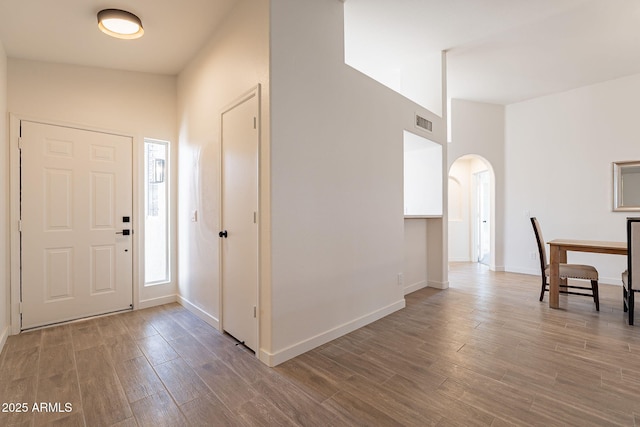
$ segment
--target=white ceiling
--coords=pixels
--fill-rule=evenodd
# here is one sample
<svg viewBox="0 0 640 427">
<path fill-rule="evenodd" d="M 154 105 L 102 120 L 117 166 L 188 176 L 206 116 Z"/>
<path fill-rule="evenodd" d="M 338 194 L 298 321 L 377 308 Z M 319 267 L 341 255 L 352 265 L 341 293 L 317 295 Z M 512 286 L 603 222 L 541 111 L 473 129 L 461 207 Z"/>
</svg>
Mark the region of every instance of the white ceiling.
<svg viewBox="0 0 640 427">
<path fill-rule="evenodd" d="M 346 0 L 349 7 L 360 15 L 376 36 L 361 41 L 361 54 L 378 60 L 377 67 L 410 63 L 417 54 L 448 50 L 449 97 L 506 104 L 640 72 L 640 0 Z M 177 74 L 208 39 L 237 0 L 78 0 L 0 0 L 0 38 L 9 57 L 165 74 Z M 103 8 L 122 8 L 136 14 L 143 20 L 145 36 L 133 41 L 112 39 L 97 30 L 96 13 Z"/>
<path fill-rule="evenodd" d="M 357 63 L 369 62 L 370 69 L 411 67 L 418 54 L 448 50 L 448 97 L 503 104 L 507 104 L 633 74 L 640 73 L 640 1 L 636 0 L 392 0 L 346 0 L 347 13 L 361 16 L 357 21 L 360 27 L 349 34 L 360 35 Z"/>
<path fill-rule="evenodd" d="M 0 0 L 0 39 L 8 56 L 16 58 L 173 75 L 178 73 L 204 44 L 237 0 Z M 145 32 L 142 38 L 135 40 L 114 39 L 100 32 L 97 26 L 97 12 L 107 8 L 123 9 L 135 14 L 141 18 Z"/>
</svg>

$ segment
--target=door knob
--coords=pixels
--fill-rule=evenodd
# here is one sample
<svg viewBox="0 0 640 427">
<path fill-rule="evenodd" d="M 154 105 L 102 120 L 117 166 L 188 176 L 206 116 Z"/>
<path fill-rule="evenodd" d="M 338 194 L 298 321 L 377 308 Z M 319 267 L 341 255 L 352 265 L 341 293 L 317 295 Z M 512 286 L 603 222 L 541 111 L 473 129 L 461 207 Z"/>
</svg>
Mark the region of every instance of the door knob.
<svg viewBox="0 0 640 427">
<path fill-rule="evenodd" d="M 116 232 L 115 234 L 130 235 L 130 230 L 128 229 L 124 229 L 120 232 Z"/>
<path fill-rule="evenodd" d="M 225 231 L 220 231 L 219 233 L 219 237 L 220 237 L 223 238 L 221 237 L 227 238 L 228 236 L 227 230 L 223 230 Z"/>
</svg>

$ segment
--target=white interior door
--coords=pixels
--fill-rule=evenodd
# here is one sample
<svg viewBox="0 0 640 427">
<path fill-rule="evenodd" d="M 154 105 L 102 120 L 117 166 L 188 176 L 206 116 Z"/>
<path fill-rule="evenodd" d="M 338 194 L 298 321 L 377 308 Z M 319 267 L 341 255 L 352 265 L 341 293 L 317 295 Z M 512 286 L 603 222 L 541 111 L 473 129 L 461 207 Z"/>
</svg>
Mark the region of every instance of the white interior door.
<svg viewBox="0 0 640 427">
<path fill-rule="evenodd" d="M 132 308 L 132 237 L 122 230 L 131 230 L 132 200 L 132 138 L 90 131 L 26 121 L 21 121 L 21 204 L 22 330 L 69 320 Z"/>
<path fill-rule="evenodd" d="M 477 261 L 486 265 L 490 265 L 491 245 L 490 247 L 491 227 L 490 180 L 489 171 L 483 171 L 475 174 L 476 189 L 477 233 L 477 250 L 478 256 Z"/>
<path fill-rule="evenodd" d="M 254 93 L 222 114 L 222 229 L 221 233 L 222 311 L 222 328 L 252 350 L 256 351 L 257 341 L 257 319 L 256 315 L 258 286 L 258 133 L 257 125 L 258 111 L 258 92 Z"/>
</svg>

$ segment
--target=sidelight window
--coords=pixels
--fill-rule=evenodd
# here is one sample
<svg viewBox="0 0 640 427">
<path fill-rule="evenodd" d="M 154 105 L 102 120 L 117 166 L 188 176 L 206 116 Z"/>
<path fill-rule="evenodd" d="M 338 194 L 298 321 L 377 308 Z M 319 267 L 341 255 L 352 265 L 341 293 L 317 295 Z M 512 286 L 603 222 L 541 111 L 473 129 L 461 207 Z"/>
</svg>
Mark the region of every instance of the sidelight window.
<svg viewBox="0 0 640 427">
<path fill-rule="evenodd" d="M 144 153 L 145 175 L 145 247 L 144 251 L 145 257 L 145 285 L 155 285 L 170 281 L 169 242 L 169 174 L 169 162 L 168 153 L 169 143 L 164 141 L 145 139 L 145 149 Z"/>
</svg>

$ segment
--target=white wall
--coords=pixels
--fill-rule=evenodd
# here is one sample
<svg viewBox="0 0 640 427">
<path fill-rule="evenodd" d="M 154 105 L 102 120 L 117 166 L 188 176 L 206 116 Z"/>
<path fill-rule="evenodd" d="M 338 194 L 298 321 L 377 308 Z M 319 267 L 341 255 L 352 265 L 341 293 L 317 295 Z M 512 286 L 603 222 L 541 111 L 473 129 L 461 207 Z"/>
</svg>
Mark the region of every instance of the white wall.
<svg viewBox="0 0 640 427">
<path fill-rule="evenodd" d="M 223 108 L 260 83 L 262 92 L 260 157 L 261 179 L 260 238 L 265 258 L 261 259 L 261 289 L 263 298 L 260 303 L 261 345 L 268 345 L 270 337 L 268 288 L 269 284 L 268 238 L 269 212 L 269 41 L 268 0 L 242 0 L 237 4 L 201 51 L 178 76 L 178 117 L 180 130 L 179 145 L 179 210 L 178 214 L 179 232 L 179 292 L 182 303 L 216 327 L 219 321 L 219 274 L 220 178 L 219 162 L 220 146 L 220 116 Z M 191 212 L 198 210 L 198 222 L 191 222 Z"/>
<path fill-rule="evenodd" d="M 370 2 L 364 1 L 357 2 L 341 0 L 345 3 L 345 62 L 351 66 L 438 115 L 442 116 L 442 78 L 441 53 L 433 50 L 431 45 L 417 53 L 409 50 L 406 40 L 410 40 L 412 36 L 399 37 L 395 34 L 390 36 L 388 29 L 383 28 L 386 23 L 381 24 L 379 19 L 372 18 Z M 413 34 L 414 39 L 421 36 Z"/>
<path fill-rule="evenodd" d="M 527 214 L 535 215 L 541 223 L 545 240 L 563 238 L 626 241 L 625 218 L 634 213 L 612 212 L 612 161 L 640 160 L 639 142 L 640 138 L 637 115 L 640 110 L 640 74 L 566 92 L 508 106 L 506 110 L 506 197 L 505 259 L 508 270 L 538 274 L 538 261 L 531 259 L 530 254 L 536 251 L 535 240 Z M 593 264 L 599 271 L 601 282 L 619 284 L 621 271 L 625 268 L 625 257 L 610 255 L 568 253 L 569 262 Z"/>
<path fill-rule="evenodd" d="M 0 271 L 0 353 L 10 331 L 10 304 L 9 263 L 9 254 L 10 250 L 8 229 L 9 201 L 9 190 L 8 177 L 9 179 L 8 146 L 7 106 L 7 57 L 2 43 L 0 41 L 0 161 Z"/>
<path fill-rule="evenodd" d="M 272 268 L 273 339 L 271 348 L 262 349 L 272 363 L 280 362 L 405 306 L 402 289 L 396 277 L 404 267 L 403 170 L 403 129 L 416 131 L 412 124 L 417 111 L 434 122 L 434 134 L 428 138 L 442 144 L 445 140 L 446 129 L 442 119 L 344 64 L 343 4 L 335 0 L 271 0 L 271 98 L 272 132 L 271 136 Z M 429 272 L 436 281 L 446 281 L 446 271 Z M 440 240 L 433 245 L 442 248 L 441 234 L 430 230 L 428 235 Z"/>
<path fill-rule="evenodd" d="M 403 294 L 405 295 L 422 288 L 428 286 L 428 269 L 427 265 L 428 255 L 428 251 L 426 243 L 428 236 L 427 220 L 422 218 L 408 218 L 404 220 L 404 253 L 403 276 Z"/>
<path fill-rule="evenodd" d="M 471 160 L 463 158 L 455 161 L 451 166 L 449 170 L 449 205 L 448 215 L 449 262 L 471 262 L 471 238 L 472 234 L 471 223 Z"/>
<path fill-rule="evenodd" d="M 77 124 L 83 127 L 121 132 L 134 137 L 134 173 L 139 184 L 134 190 L 134 201 L 142 200 L 142 173 L 143 137 L 172 141 L 175 148 L 177 138 L 176 115 L 176 77 L 157 75 L 30 61 L 10 58 L 8 62 L 8 110 L 19 117 L 37 119 L 59 123 Z M 175 300 L 175 279 L 171 284 L 148 287 L 142 286 L 142 270 L 139 262 L 145 258 L 138 251 L 135 283 L 139 285 L 137 289 L 141 307 Z M 137 247 L 141 249 L 142 233 L 143 207 L 137 206 L 138 218 L 134 217 Z"/>
<path fill-rule="evenodd" d="M 451 101 L 451 131 L 450 142 L 447 148 L 448 154 L 447 158 L 449 168 L 461 156 L 472 154 L 480 157 L 488 162 L 493 170 L 494 188 L 492 195 L 494 206 L 492 217 L 492 223 L 495 229 L 491 252 L 491 270 L 502 271 L 505 267 L 505 250 L 504 246 L 505 230 L 505 204 L 507 197 L 504 191 L 506 179 L 505 154 L 505 111 L 504 106 L 455 99 Z"/>
<path fill-rule="evenodd" d="M 443 163 L 442 146 L 427 139 L 406 131 L 404 131 L 404 154 L 403 158 L 404 178 L 404 216 L 441 216 L 443 212 Z"/>
</svg>

